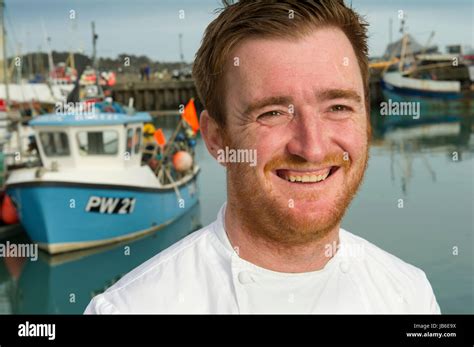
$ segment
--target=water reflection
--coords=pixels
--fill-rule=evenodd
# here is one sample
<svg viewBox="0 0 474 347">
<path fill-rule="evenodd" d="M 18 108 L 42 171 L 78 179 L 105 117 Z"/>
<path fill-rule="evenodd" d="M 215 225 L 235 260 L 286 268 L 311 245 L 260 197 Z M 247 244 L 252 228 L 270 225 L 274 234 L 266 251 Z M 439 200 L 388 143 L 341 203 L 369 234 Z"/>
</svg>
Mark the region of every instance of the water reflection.
<svg viewBox="0 0 474 347">
<path fill-rule="evenodd" d="M 473 156 L 474 150 L 474 113 L 471 108 L 472 99 L 462 101 L 466 107 L 458 106 L 458 113 L 445 114 L 443 109 L 432 109 L 427 113 L 420 112 L 420 119 L 404 116 L 380 116 L 379 105 L 373 105 L 371 116 L 374 134 L 370 152 L 370 160 L 364 183 L 343 221 L 343 227 L 371 241 L 383 249 L 420 268 L 425 272 L 432 285 L 443 313 L 474 313 L 474 289 L 472 279 L 474 268 L 473 256 L 474 170 Z"/>
<path fill-rule="evenodd" d="M 128 272 L 185 236 L 201 227 L 200 216 L 200 207 L 199 202 L 182 217 L 170 225 L 144 237 L 122 243 L 80 251 L 67 253 L 53 256 L 41 251 L 37 261 L 31 261 L 24 258 L 3 258 L 0 264 L 0 313 L 62 313 L 67 314 L 82 313 L 92 297 L 108 288 Z M 9 241 L 20 243 L 30 242 L 23 233 Z"/>
<path fill-rule="evenodd" d="M 406 196 L 409 183 L 413 178 L 413 162 L 415 158 L 421 160 L 425 171 L 429 174 L 430 179 L 433 183 L 437 182 L 437 176 L 438 168 L 434 168 L 432 161 L 442 155 L 446 157 L 446 162 L 457 163 L 472 159 L 474 150 L 474 97 L 472 92 L 466 94 L 464 98 L 455 101 L 416 97 L 402 97 L 395 93 L 383 90 L 384 97 L 382 101 L 395 100 L 402 102 L 416 102 L 420 104 L 420 115 L 418 119 L 405 115 L 393 116 L 380 116 L 380 104 L 372 105 L 371 122 L 373 128 L 372 151 L 390 157 L 390 176 L 393 183 L 398 176 L 401 182 L 401 190 Z M 472 190 L 472 182 L 466 181 L 466 188 Z M 471 163 L 471 171 L 467 168 L 466 173 L 473 175 Z"/>
</svg>

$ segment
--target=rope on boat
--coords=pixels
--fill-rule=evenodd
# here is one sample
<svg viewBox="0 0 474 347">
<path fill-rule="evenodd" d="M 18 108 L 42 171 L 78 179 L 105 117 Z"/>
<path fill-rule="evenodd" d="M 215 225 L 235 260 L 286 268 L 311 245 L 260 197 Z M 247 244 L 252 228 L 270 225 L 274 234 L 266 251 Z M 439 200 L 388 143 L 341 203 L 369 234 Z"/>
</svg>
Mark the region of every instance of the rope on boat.
<svg viewBox="0 0 474 347">
<path fill-rule="evenodd" d="M 164 171 L 166 175 L 171 182 L 173 186 L 173 188 L 176 194 L 178 201 L 183 201 L 182 196 L 181 196 L 178 188 L 177 187 L 176 183 L 173 179 L 169 171 L 170 170 L 164 169 Z"/>
</svg>

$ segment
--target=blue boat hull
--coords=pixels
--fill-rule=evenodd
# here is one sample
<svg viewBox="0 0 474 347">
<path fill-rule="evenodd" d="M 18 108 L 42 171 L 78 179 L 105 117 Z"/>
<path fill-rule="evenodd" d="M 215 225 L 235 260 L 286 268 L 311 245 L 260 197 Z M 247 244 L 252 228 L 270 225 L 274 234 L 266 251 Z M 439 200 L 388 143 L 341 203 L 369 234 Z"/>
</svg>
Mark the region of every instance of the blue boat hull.
<svg viewBox="0 0 474 347">
<path fill-rule="evenodd" d="M 179 187 L 179 198 L 174 190 L 141 189 L 128 186 L 105 186 L 89 184 L 85 185 L 81 184 L 53 182 L 45 183 L 33 183 L 8 187 L 7 192 L 15 204 L 22 224 L 32 241 L 39 244 L 41 248 L 53 253 L 94 246 L 125 239 L 155 230 L 168 224 L 188 211 L 198 200 L 196 175 L 191 180 Z"/>
<path fill-rule="evenodd" d="M 398 103 L 402 102 L 419 103 L 420 109 L 419 119 L 415 119 L 411 116 L 403 115 L 395 115 L 385 116 L 381 127 L 382 133 L 395 127 L 409 127 L 427 124 L 433 124 L 454 122 L 458 122 L 464 117 L 468 116 L 474 112 L 474 103 L 470 102 L 469 98 L 466 94 L 460 93 L 427 92 L 406 88 L 401 88 L 385 83 L 382 79 L 382 91 L 385 101 L 391 100 Z"/>
<path fill-rule="evenodd" d="M 438 91 L 424 90 L 406 87 L 399 87 L 386 82 L 382 78 L 381 85 L 384 91 L 387 91 L 395 93 L 401 96 L 409 99 L 413 99 L 414 97 L 429 98 L 437 100 L 458 100 L 463 98 L 463 94 L 459 92 L 448 92 Z"/>
</svg>

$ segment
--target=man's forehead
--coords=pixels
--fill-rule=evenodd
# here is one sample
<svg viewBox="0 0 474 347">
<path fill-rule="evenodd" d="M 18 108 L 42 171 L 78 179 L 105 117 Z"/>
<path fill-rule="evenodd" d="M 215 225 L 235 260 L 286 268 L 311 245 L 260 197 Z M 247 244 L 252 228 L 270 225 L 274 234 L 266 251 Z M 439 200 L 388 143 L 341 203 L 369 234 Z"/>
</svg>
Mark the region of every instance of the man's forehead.
<svg viewBox="0 0 474 347">
<path fill-rule="evenodd" d="M 350 60 L 356 59 L 355 53 L 349 40 L 341 29 L 333 27 L 324 27 L 312 31 L 308 34 L 298 37 L 252 37 L 244 39 L 232 50 L 230 59 L 227 60 L 227 64 L 236 67 L 241 67 L 245 68 L 258 64 L 269 66 L 268 64 L 280 66 L 282 68 L 307 67 L 321 64 L 325 64 L 334 60 L 334 58 L 342 58 L 346 57 Z M 344 63 L 341 59 L 340 64 Z"/>
<path fill-rule="evenodd" d="M 296 92 L 304 87 L 309 94 L 310 89 L 363 89 L 362 79 L 355 54 L 349 41 L 341 30 L 331 28 L 317 29 L 310 35 L 296 40 L 271 38 L 248 39 L 239 44 L 233 52 L 232 64 L 227 68 L 226 79 L 227 89 L 233 89 L 243 97 L 263 97 L 269 95 L 284 95 L 292 93 L 293 88 Z"/>
</svg>

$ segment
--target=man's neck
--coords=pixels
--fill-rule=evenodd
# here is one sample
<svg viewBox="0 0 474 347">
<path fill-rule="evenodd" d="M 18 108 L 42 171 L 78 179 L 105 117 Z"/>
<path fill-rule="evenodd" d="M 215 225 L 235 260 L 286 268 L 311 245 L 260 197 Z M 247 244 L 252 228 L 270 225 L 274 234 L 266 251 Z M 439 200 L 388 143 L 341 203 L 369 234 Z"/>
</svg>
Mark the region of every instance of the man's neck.
<svg viewBox="0 0 474 347">
<path fill-rule="evenodd" d="M 256 265 L 263 268 L 278 272 L 293 273 L 298 273 L 316 271 L 322 269 L 335 254 L 339 243 L 339 224 L 332 229 L 320 239 L 301 245 L 282 245 L 270 240 L 260 237 L 255 236 L 255 234 L 246 229 L 238 216 L 228 204 L 226 210 L 224 224 L 226 233 L 232 246 L 238 253 L 239 257 Z"/>
</svg>

